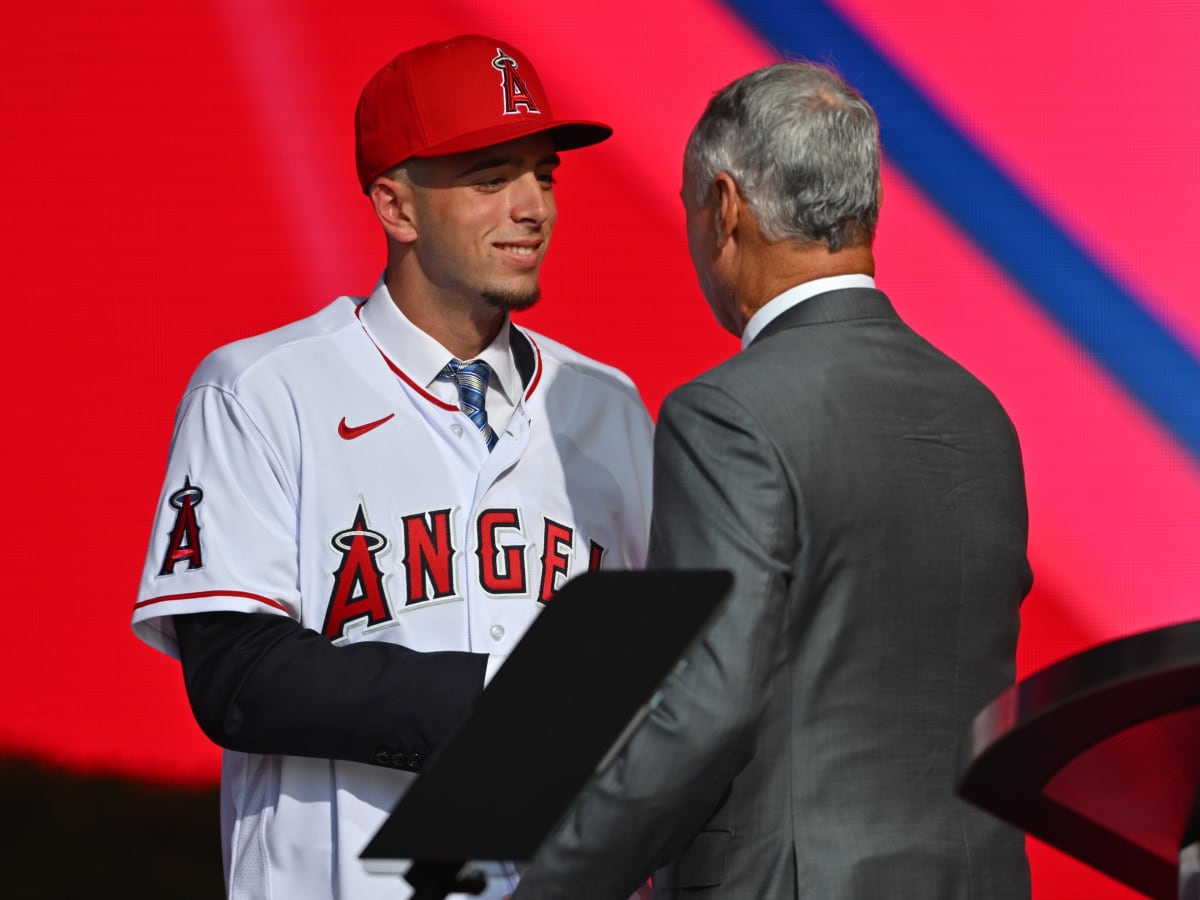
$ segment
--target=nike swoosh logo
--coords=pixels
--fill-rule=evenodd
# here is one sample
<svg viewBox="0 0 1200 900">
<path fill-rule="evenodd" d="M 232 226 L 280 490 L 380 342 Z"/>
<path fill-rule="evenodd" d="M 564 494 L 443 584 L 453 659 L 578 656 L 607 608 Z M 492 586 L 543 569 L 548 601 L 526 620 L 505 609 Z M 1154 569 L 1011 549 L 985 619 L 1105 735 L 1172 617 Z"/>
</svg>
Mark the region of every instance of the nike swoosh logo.
<svg viewBox="0 0 1200 900">
<path fill-rule="evenodd" d="M 383 418 L 355 426 L 349 426 L 343 416 L 338 425 L 338 433 L 340 437 L 346 440 L 351 440 L 359 437 L 382 425 L 392 419 L 395 414 L 393 413 Z"/>
</svg>

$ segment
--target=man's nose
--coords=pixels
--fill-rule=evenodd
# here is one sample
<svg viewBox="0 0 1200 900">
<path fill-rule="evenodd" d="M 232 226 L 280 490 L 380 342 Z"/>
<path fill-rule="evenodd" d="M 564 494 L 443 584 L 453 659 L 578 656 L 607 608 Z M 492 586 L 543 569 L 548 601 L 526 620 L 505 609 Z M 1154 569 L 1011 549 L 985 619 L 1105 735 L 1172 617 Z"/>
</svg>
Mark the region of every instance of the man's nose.
<svg viewBox="0 0 1200 900">
<path fill-rule="evenodd" d="M 520 176 L 512 186 L 512 194 L 511 215 L 514 220 L 532 222 L 539 225 L 546 220 L 553 208 L 553 196 L 547 185 L 540 180 L 536 173 L 530 172 Z"/>
</svg>

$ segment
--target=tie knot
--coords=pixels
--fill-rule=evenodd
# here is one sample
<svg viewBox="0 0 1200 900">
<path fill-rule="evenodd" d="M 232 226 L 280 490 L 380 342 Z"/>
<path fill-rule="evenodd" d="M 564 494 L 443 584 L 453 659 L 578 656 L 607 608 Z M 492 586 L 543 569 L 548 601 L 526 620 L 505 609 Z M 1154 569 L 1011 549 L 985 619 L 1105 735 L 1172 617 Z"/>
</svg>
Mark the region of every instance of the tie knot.
<svg viewBox="0 0 1200 900">
<path fill-rule="evenodd" d="M 487 363 L 481 360 L 462 362 L 456 359 L 451 359 L 437 377 L 441 380 L 454 381 L 457 386 L 460 408 L 480 430 L 490 451 L 495 445 L 497 438 L 487 419 L 485 396 L 491 372 Z"/>
<path fill-rule="evenodd" d="M 477 359 L 467 362 L 463 362 L 452 358 L 447 364 L 444 370 L 452 380 L 457 381 L 460 385 L 464 383 L 473 384 L 481 390 L 486 389 L 491 375 L 491 369 L 485 361 Z"/>
</svg>

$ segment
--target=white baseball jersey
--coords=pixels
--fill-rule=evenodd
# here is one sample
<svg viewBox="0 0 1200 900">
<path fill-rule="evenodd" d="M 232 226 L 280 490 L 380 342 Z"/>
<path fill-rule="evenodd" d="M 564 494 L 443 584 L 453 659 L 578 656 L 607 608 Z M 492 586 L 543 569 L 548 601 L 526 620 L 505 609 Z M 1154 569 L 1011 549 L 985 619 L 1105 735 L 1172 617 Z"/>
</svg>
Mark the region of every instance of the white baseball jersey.
<svg viewBox="0 0 1200 900">
<path fill-rule="evenodd" d="M 541 336 L 524 331 L 533 347 L 536 367 L 492 453 L 468 417 L 407 375 L 404 360 L 389 355 L 385 330 L 371 327 L 372 311 L 392 301 L 382 284 L 369 299 L 342 297 L 309 319 L 218 349 L 199 366 L 179 407 L 166 476 L 133 618 L 134 632 L 149 644 L 177 657 L 172 615 L 212 611 L 265 612 L 288 616 L 339 643 L 386 640 L 420 651 L 459 650 L 506 656 L 542 606 L 567 579 L 594 568 L 641 568 L 649 530 L 652 422 L 628 377 Z M 415 775 L 352 762 L 224 751 L 222 779 L 222 827 L 228 896 L 269 900 L 405 898 L 411 893 L 402 877 L 366 874 L 358 857 Z M 511 889 L 493 880 L 489 897 Z"/>
</svg>

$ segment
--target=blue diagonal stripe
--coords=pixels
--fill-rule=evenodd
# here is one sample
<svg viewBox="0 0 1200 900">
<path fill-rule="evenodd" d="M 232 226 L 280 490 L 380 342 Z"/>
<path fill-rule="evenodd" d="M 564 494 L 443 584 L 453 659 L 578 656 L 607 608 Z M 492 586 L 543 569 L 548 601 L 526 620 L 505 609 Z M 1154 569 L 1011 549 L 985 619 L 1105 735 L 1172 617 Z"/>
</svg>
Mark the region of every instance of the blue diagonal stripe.
<svg viewBox="0 0 1200 900">
<path fill-rule="evenodd" d="M 831 64 L 863 93 L 879 114 L 884 154 L 1034 300 L 1068 332 L 1195 456 L 1200 459 L 1200 363 L 1134 296 L 1107 272 L 930 104 L 922 94 L 858 32 L 820 0 L 726 0 L 728 5 L 782 55 Z"/>
</svg>

